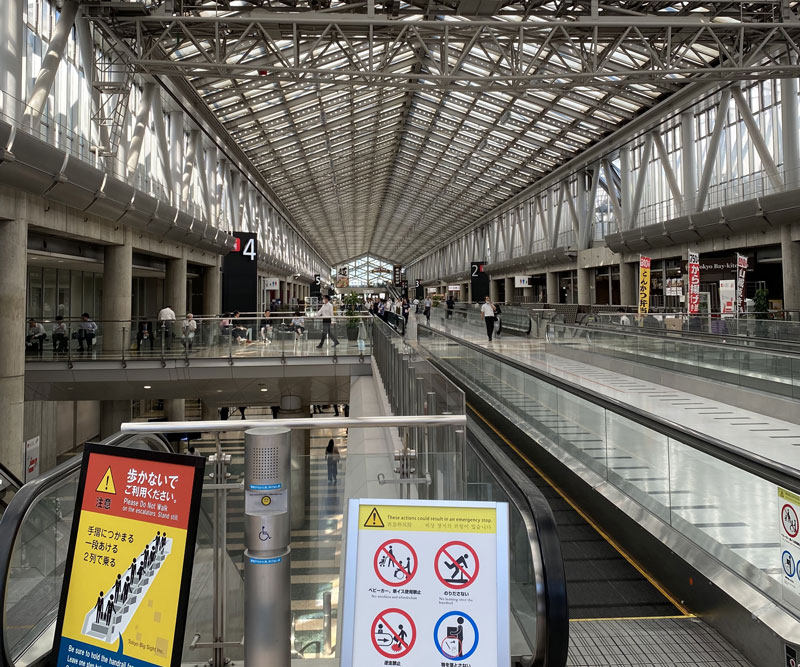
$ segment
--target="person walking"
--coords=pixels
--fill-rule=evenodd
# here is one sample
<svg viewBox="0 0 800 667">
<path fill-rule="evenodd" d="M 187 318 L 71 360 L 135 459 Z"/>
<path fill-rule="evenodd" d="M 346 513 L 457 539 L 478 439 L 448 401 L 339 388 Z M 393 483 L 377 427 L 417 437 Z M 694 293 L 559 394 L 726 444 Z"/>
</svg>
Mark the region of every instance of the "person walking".
<svg viewBox="0 0 800 667">
<path fill-rule="evenodd" d="M 330 337 L 333 342 L 334 347 L 338 345 L 339 341 L 331 329 L 331 325 L 333 314 L 333 308 L 328 295 L 323 295 L 323 304 L 314 316 L 323 317 L 322 324 L 322 332 L 319 344 L 317 347 L 318 349 L 323 347 L 326 337 Z"/>
<path fill-rule="evenodd" d="M 427 296 L 424 302 L 424 314 L 426 318 L 426 324 L 430 326 L 430 319 L 432 303 L 431 297 Z"/>
<path fill-rule="evenodd" d="M 182 324 L 183 344 L 189 350 L 191 350 L 197 327 L 197 323 L 194 319 L 192 313 L 187 313 L 185 318 Z"/>
<path fill-rule="evenodd" d="M 90 353 L 92 350 L 92 345 L 97 329 L 96 322 L 92 321 L 89 314 L 85 312 L 81 314 L 81 322 L 79 323 L 78 336 L 78 351 L 84 351 L 84 343 L 86 344 L 86 348 Z"/>
<path fill-rule="evenodd" d="M 158 318 L 159 325 L 164 341 L 164 345 L 166 349 L 169 349 L 173 333 L 173 329 L 176 319 L 176 315 L 170 304 L 165 306 L 159 311 Z"/>
<path fill-rule="evenodd" d="M 328 477 L 328 482 L 335 484 L 337 483 L 338 465 L 340 457 L 337 448 L 335 447 L 334 440 L 330 439 L 326 448 L 325 453 L 327 465 Z"/>
<path fill-rule="evenodd" d="M 455 303 L 452 293 L 449 293 L 446 302 L 446 309 L 447 307 L 446 315 L 446 319 L 450 319 L 452 315 L 454 309 Z"/>
<path fill-rule="evenodd" d="M 485 301 L 480 308 L 481 316 L 484 320 L 489 341 L 491 342 L 492 340 L 494 330 L 494 326 L 496 318 L 495 314 L 496 308 L 487 295 Z"/>
<path fill-rule="evenodd" d="M 404 325 L 403 334 L 407 333 L 410 308 L 409 300 L 405 297 L 402 301 L 401 308 L 402 316 L 404 321 Z"/>
</svg>

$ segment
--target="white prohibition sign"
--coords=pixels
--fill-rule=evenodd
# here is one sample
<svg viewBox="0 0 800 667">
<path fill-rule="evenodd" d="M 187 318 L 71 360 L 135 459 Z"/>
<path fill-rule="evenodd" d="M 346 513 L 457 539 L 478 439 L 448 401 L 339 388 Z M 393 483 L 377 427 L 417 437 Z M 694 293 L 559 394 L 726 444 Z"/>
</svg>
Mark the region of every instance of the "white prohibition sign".
<svg viewBox="0 0 800 667">
<path fill-rule="evenodd" d="M 376 551 L 374 559 L 374 569 L 377 576 L 383 583 L 393 587 L 398 587 L 408 584 L 413 578 L 416 573 L 418 565 L 417 554 L 411 545 L 403 540 L 395 539 L 384 542 Z"/>
<path fill-rule="evenodd" d="M 791 504 L 787 503 L 783 505 L 781 512 L 781 518 L 784 529 L 788 536 L 792 538 L 797 537 L 800 526 L 796 511 Z"/>
<path fill-rule="evenodd" d="M 464 589 L 471 585 L 478 575 L 480 563 L 476 552 L 470 545 L 460 541 L 451 541 L 442 546 L 438 551 L 435 557 L 435 573 L 440 582 L 450 589 Z"/>
</svg>

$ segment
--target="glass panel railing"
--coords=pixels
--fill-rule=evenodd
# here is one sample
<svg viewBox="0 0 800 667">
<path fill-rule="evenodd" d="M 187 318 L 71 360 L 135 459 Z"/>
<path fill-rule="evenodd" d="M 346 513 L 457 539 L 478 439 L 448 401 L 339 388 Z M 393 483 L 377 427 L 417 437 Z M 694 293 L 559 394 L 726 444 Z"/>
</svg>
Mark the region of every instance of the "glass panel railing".
<svg viewBox="0 0 800 667">
<path fill-rule="evenodd" d="M 695 340 L 685 340 L 675 337 L 644 336 L 619 330 L 615 331 L 584 326 L 549 323 L 547 327 L 547 342 L 551 352 L 558 352 L 559 346 L 639 363 L 724 382 L 792 398 L 800 398 L 800 355 L 789 352 L 763 350 L 756 347 L 735 347 Z"/>
<path fill-rule="evenodd" d="M 28 665 L 48 653 L 52 645 L 55 618 L 59 601 L 71 528 L 80 468 L 80 457 L 76 457 L 38 478 L 17 492 L 0 521 L 0 561 L 3 565 L 0 598 L 2 605 L 2 649 L 7 660 L 17 665 Z M 169 448 L 162 440 L 153 436 L 114 436 L 105 442 L 128 447 L 151 448 L 165 451 Z"/>
<path fill-rule="evenodd" d="M 29 362 L 42 361 L 63 361 L 72 362 L 98 360 L 182 359 L 190 364 L 193 359 L 294 357 L 371 354 L 373 318 L 367 315 L 335 316 L 329 324 L 317 317 L 280 313 L 269 316 L 243 316 L 239 318 L 196 318 L 159 323 L 155 318 L 126 321 L 85 320 L 43 321 L 34 323 L 26 328 L 25 360 Z"/>
<path fill-rule="evenodd" d="M 775 568 L 775 556 L 778 545 L 774 516 L 778 479 L 792 491 L 800 492 L 800 479 L 793 469 L 689 431 L 632 407 L 501 356 L 438 331 L 422 327 L 419 336 L 420 345 L 440 364 L 493 408 L 508 416 L 525 432 L 575 469 L 585 467 L 678 531 L 782 606 L 780 568 Z M 562 329 L 550 324 L 556 333 Z"/>
</svg>

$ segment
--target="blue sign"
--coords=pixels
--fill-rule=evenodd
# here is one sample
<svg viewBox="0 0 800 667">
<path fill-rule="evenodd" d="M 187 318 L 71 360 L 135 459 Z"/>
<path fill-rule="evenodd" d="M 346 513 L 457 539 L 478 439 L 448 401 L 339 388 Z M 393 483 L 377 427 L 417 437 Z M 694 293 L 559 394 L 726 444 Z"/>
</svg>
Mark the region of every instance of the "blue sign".
<svg viewBox="0 0 800 667">
<path fill-rule="evenodd" d="M 471 617 L 465 613 L 457 611 L 447 613 L 440 617 L 435 626 L 433 635 L 436 647 L 440 654 L 449 660 L 460 661 L 469 658 L 477 648 L 479 640 L 479 634 L 477 625 Z"/>
</svg>

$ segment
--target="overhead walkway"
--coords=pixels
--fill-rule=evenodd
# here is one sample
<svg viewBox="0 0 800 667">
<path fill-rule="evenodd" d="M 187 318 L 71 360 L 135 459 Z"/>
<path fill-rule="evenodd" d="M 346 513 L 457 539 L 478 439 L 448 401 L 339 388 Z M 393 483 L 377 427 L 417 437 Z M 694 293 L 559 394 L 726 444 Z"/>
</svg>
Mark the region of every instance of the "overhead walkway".
<svg viewBox="0 0 800 667">
<path fill-rule="evenodd" d="M 659 390 L 655 385 L 548 354 L 541 343 L 507 337 L 491 344 L 474 342 L 478 335 L 419 326 L 419 351 L 465 390 L 468 403 L 533 481 L 549 488 L 562 542 L 571 606 L 586 600 L 585 615 L 604 616 L 605 600 L 620 599 L 619 610 L 627 617 L 638 605 L 647 617 L 662 617 L 687 610 L 708 618 L 756 664 L 766 664 L 766 646 L 772 660 L 781 660 L 784 640 L 795 644 L 800 638 L 798 616 L 783 597 L 776 487 L 800 489 L 797 450 L 769 436 L 786 435 L 788 431 L 760 431 L 766 421 L 706 400 L 682 398 L 679 392 Z M 611 559 L 609 544 L 593 555 L 601 534 L 636 566 L 638 581 Z M 649 620 L 650 627 L 663 621 Z"/>
</svg>

